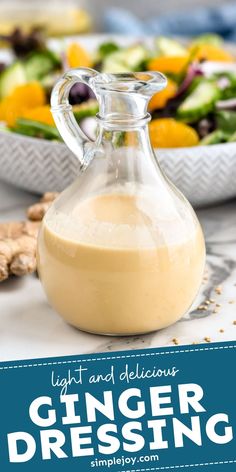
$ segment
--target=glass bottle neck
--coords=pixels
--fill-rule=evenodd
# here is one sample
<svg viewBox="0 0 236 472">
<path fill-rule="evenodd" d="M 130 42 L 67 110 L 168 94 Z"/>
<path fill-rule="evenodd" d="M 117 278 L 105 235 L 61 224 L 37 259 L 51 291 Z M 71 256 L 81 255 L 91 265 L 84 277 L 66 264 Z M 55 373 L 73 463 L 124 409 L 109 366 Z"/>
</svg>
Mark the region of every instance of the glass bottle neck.
<svg viewBox="0 0 236 472">
<path fill-rule="evenodd" d="M 147 107 L 149 98 L 134 92 L 132 93 L 130 92 L 128 93 L 120 91 L 119 92 L 111 91 L 107 91 L 105 94 L 104 91 L 98 95 L 99 107 L 99 115 L 102 120 L 114 122 L 117 121 L 123 122 L 124 121 L 128 124 L 136 123 L 137 121 L 148 118 L 147 113 Z"/>
<path fill-rule="evenodd" d="M 99 119 L 99 131 L 96 144 L 103 147 L 108 155 L 111 155 L 113 152 L 122 148 L 130 154 L 136 154 L 144 156 L 146 160 L 149 156 L 154 157 L 153 150 L 150 141 L 148 123 L 151 120 L 149 115 L 144 118 L 139 120 L 123 120 L 123 123 L 117 121 L 105 120 Z"/>
</svg>

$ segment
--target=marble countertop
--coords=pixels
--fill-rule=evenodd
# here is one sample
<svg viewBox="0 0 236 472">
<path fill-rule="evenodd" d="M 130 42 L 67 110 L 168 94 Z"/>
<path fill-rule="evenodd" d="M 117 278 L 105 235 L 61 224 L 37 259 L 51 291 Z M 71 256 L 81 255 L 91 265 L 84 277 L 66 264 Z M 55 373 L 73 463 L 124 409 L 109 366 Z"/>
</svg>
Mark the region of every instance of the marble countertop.
<svg viewBox="0 0 236 472">
<path fill-rule="evenodd" d="M 215 207 L 199 210 L 198 215 L 202 224 L 207 244 L 207 271 L 199 294 L 191 310 L 182 320 L 168 328 L 155 333 L 143 336 L 127 337 L 109 337 L 92 335 L 83 333 L 65 324 L 63 320 L 49 307 L 40 283 L 36 276 L 28 276 L 20 279 L 14 278 L 0 284 L 0 361 L 54 356 L 73 355 L 87 353 L 144 348 L 173 345 L 173 339 L 176 338 L 179 344 L 188 344 L 212 341 L 227 341 L 236 339 L 236 200 Z M 33 196 L 0 182 L 0 220 L 4 221 L 24 218 L 26 207 L 37 199 Z M 205 309 L 198 310 L 199 305 L 203 305 L 205 301 L 213 298 L 215 302 L 205 306 Z M 215 288 L 219 286 L 223 287 L 221 293 L 216 293 Z"/>
</svg>

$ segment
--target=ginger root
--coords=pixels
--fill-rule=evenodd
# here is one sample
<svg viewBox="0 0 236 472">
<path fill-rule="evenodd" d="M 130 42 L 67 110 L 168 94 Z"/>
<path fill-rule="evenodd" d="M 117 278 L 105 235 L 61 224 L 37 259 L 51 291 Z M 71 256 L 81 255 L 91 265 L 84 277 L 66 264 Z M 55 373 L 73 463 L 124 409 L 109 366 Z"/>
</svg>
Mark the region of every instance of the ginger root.
<svg viewBox="0 0 236 472">
<path fill-rule="evenodd" d="M 58 195 L 58 193 L 56 192 L 46 192 L 43 196 L 39 202 L 29 207 L 27 211 L 27 216 L 29 220 L 34 221 L 41 221 L 43 218 L 46 212 L 52 203 Z"/>
<path fill-rule="evenodd" d="M 21 276 L 32 273 L 36 271 L 36 248 L 38 231 L 39 229 L 41 220 L 49 207 L 58 194 L 55 192 L 48 192 L 44 194 L 39 203 L 37 203 L 28 208 L 27 213 L 28 219 L 32 221 L 20 221 L 0 223 L 0 282 L 6 280 L 11 275 Z"/>
<path fill-rule="evenodd" d="M 36 243 L 38 231 L 40 223 L 26 221 L 24 222 L 12 222 L 0 224 L 0 281 L 6 280 L 10 274 L 12 274 L 19 276 L 34 272 L 36 269 Z"/>
</svg>

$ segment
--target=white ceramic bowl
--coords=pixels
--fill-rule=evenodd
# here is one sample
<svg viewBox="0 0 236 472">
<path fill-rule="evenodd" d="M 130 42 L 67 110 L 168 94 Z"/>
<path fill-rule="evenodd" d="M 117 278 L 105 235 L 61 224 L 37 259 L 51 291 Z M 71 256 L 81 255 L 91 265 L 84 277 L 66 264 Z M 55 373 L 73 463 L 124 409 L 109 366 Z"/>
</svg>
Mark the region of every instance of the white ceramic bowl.
<svg viewBox="0 0 236 472">
<path fill-rule="evenodd" d="M 201 206 L 211 204 L 236 197 L 236 143 L 231 143 L 207 146 L 198 146 L 189 148 L 167 149 L 162 149 L 156 152 L 162 168 L 167 175 L 185 195 L 194 206 Z M 19 135 L 1 131 L 0 136 L 0 179 L 32 192 L 41 194 L 45 191 L 54 190 L 60 191 L 72 182 L 79 170 L 79 164 L 76 157 L 70 152 L 64 144 Z M 95 35 L 76 38 L 67 38 L 63 40 L 50 40 L 50 47 L 58 51 L 71 41 L 78 40 L 85 48 L 92 51 L 102 42 L 108 39 L 107 35 Z M 144 41 L 143 38 L 109 36 L 109 39 L 116 41 L 123 45 L 140 40 Z M 153 43 L 153 38 L 146 38 L 145 43 L 149 44 Z"/>
<path fill-rule="evenodd" d="M 184 194 L 194 206 L 203 206 L 236 197 L 236 143 L 230 143 L 208 146 L 198 146 L 190 148 L 162 149 L 156 152 L 160 165 L 166 174 Z M 0 179 L 32 192 L 39 193 L 52 190 L 60 191 L 70 184 L 79 172 L 79 163 L 77 159 L 64 144 L 34 138 L 30 138 L 10 133 L 0 132 Z"/>
</svg>

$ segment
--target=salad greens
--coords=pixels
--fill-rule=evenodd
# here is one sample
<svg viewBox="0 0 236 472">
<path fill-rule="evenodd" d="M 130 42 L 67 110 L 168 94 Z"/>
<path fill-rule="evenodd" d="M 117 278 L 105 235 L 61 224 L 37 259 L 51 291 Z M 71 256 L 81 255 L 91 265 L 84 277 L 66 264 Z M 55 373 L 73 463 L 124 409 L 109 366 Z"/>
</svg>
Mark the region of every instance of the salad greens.
<svg viewBox="0 0 236 472">
<path fill-rule="evenodd" d="M 73 44 L 73 63 L 78 67 L 88 66 L 88 60 L 92 67 L 104 73 L 121 73 L 146 70 L 159 70 L 169 78 L 167 89 L 161 92 L 151 100 L 149 111 L 154 122 L 159 123 L 163 120 L 162 125 L 168 126 L 168 120 L 183 123 L 195 133 L 199 144 L 206 145 L 236 141 L 236 63 L 234 58 L 226 49 L 221 37 L 213 34 L 206 34 L 192 40 L 189 45 L 163 35 L 153 39 L 152 45 L 147 46 L 144 42 L 139 42 L 123 47 L 111 40 L 100 44 L 94 54 L 87 53 L 79 43 Z M 71 57 L 70 44 L 59 55 L 50 49 L 38 31 L 34 31 L 27 38 L 19 30 L 7 39 L 15 55 L 15 60 L 9 65 L 1 63 L 0 74 L 0 120 L 8 130 L 28 136 L 59 140 L 60 138 L 50 113 L 50 94 L 56 79 L 67 68 L 71 67 Z M 70 99 L 76 119 L 80 124 L 86 117 L 94 117 L 98 111 L 98 105 L 92 92 L 85 84 L 77 84 L 71 89 Z M 24 108 L 24 95 L 28 91 L 20 88 L 32 82 L 37 82 L 42 90 L 43 99 L 39 102 L 27 97 L 27 107 Z M 185 137 L 183 133 L 182 141 L 185 146 Z M 196 146 L 196 138 L 192 144 Z"/>
<path fill-rule="evenodd" d="M 55 127 L 47 124 L 45 124 L 31 120 L 20 118 L 19 118 L 16 125 L 13 129 L 14 132 L 24 135 L 32 137 L 36 137 L 49 140 L 61 140 L 59 133 Z"/>
<path fill-rule="evenodd" d="M 107 56 L 119 50 L 120 49 L 118 45 L 116 43 L 112 42 L 108 41 L 110 42 L 106 42 L 100 45 L 98 49 L 98 57 L 102 60 Z"/>
</svg>

